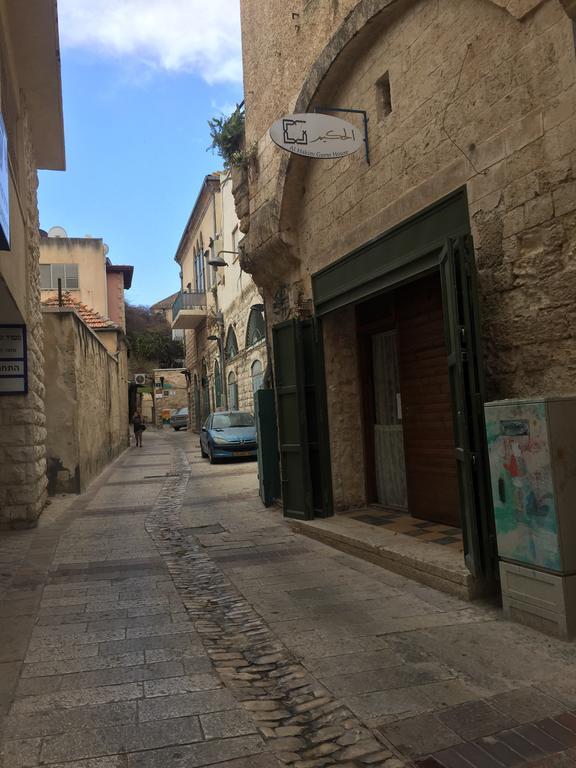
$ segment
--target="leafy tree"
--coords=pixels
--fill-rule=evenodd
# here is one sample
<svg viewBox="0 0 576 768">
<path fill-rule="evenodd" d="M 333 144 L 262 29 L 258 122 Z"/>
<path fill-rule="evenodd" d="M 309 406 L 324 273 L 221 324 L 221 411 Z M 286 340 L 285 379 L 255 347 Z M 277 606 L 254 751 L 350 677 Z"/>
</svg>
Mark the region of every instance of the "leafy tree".
<svg viewBox="0 0 576 768">
<path fill-rule="evenodd" d="M 229 117 L 215 117 L 208 121 L 212 142 L 209 148 L 217 152 L 223 158 L 226 169 L 236 165 L 242 165 L 244 160 L 245 122 L 244 108 L 238 105 Z"/>
<path fill-rule="evenodd" d="M 162 314 L 152 312 L 149 306 L 133 305 L 126 303 L 126 331 L 133 356 L 137 358 L 139 367 L 145 372 L 144 368 L 151 369 L 155 367 L 175 367 L 185 356 L 183 341 L 172 339 L 171 329 Z M 145 366 L 140 365 L 140 361 L 150 364 Z"/>
<path fill-rule="evenodd" d="M 133 305 L 127 302 L 125 307 L 126 325 L 128 337 L 132 339 L 145 332 L 151 330 L 164 330 L 169 333 L 169 327 L 161 313 L 153 313 L 149 306 L 139 305 Z"/>
<path fill-rule="evenodd" d="M 137 357 L 150 361 L 158 361 L 160 367 L 174 367 L 175 361 L 180 360 L 184 357 L 184 349 L 181 340 L 174 340 L 162 330 L 149 330 L 137 336 L 134 342 L 134 351 Z"/>
</svg>

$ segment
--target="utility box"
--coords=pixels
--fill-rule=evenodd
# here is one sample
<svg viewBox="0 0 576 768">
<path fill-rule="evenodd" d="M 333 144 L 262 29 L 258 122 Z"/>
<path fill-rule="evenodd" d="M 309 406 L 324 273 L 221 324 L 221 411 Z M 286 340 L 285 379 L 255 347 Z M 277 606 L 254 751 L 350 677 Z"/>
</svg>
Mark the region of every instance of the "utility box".
<svg viewBox="0 0 576 768">
<path fill-rule="evenodd" d="M 564 638 L 576 635 L 576 396 L 499 401 L 486 404 L 485 409 L 491 480 L 500 567 L 503 607 L 507 617 Z"/>
</svg>

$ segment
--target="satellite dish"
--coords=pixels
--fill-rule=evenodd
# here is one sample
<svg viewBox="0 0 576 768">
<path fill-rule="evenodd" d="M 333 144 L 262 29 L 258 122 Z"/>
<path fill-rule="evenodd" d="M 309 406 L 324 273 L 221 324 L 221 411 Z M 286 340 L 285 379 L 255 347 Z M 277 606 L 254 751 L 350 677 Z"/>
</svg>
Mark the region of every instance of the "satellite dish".
<svg viewBox="0 0 576 768">
<path fill-rule="evenodd" d="M 48 237 L 55 238 L 67 238 L 68 236 L 66 231 L 63 227 L 59 226 L 52 226 L 48 231 Z"/>
<path fill-rule="evenodd" d="M 105 243 L 103 244 L 104 254 L 106 257 L 109 252 L 109 246 Z"/>
</svg>

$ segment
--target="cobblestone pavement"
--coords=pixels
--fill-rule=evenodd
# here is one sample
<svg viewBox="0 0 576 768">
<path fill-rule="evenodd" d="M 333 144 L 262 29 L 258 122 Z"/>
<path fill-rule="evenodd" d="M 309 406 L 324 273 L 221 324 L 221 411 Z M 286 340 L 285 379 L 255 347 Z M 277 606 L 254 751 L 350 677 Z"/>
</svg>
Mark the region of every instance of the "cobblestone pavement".
<svg viewBox="0 0 576 768">
<path fill-rule="evenodd" d="M 37 530 L 1 534 L 0 543 L 0 706 L 3 768 L 191 768 L 216 764 L 225 768 L 323 768 L 330 765 L 399 768 L 412 760 L 423 768 L 494 768 L 517 765 L 562 768 L 576 765 L 576 716 L 576 647 L 507 623 L 492 609 L 463 603 L 293 533 L 276 510 L 264 510 L 257 499 L 255 464 L 210 465 L 199 457 L 196 435 L 147 432 L 145 448 L 126 452 L 82 497 L 55 501 L 44 514 Z"/>
</svg>

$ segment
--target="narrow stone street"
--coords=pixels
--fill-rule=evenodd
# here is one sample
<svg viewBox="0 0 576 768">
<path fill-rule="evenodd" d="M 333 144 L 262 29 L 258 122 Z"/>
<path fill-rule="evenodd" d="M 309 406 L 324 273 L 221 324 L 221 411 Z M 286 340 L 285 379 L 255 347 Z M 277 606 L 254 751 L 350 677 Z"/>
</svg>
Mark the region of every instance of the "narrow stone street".
<svg viewBox="0 0 576 768">
<path fill-rule="evenodd" d="M 126 451 L 82 496 L 56 498 L 32 531 L 11 531 L 2 538 L 0 553 L 0 702 L 3 768 L 189 768 L 212 765 L 239 768 L 352 766 L 486 768 L 520 765 L 559 768 L 576 765 L 576 647 L 504 621 L 496 608 L 461 601 L 295 534 L 277 509 L 263 509 L 257 494 L 256 463 L 210 465 L 201 458 L 196 434 L 147 431 L 143 448 Z"/>
</svg>

